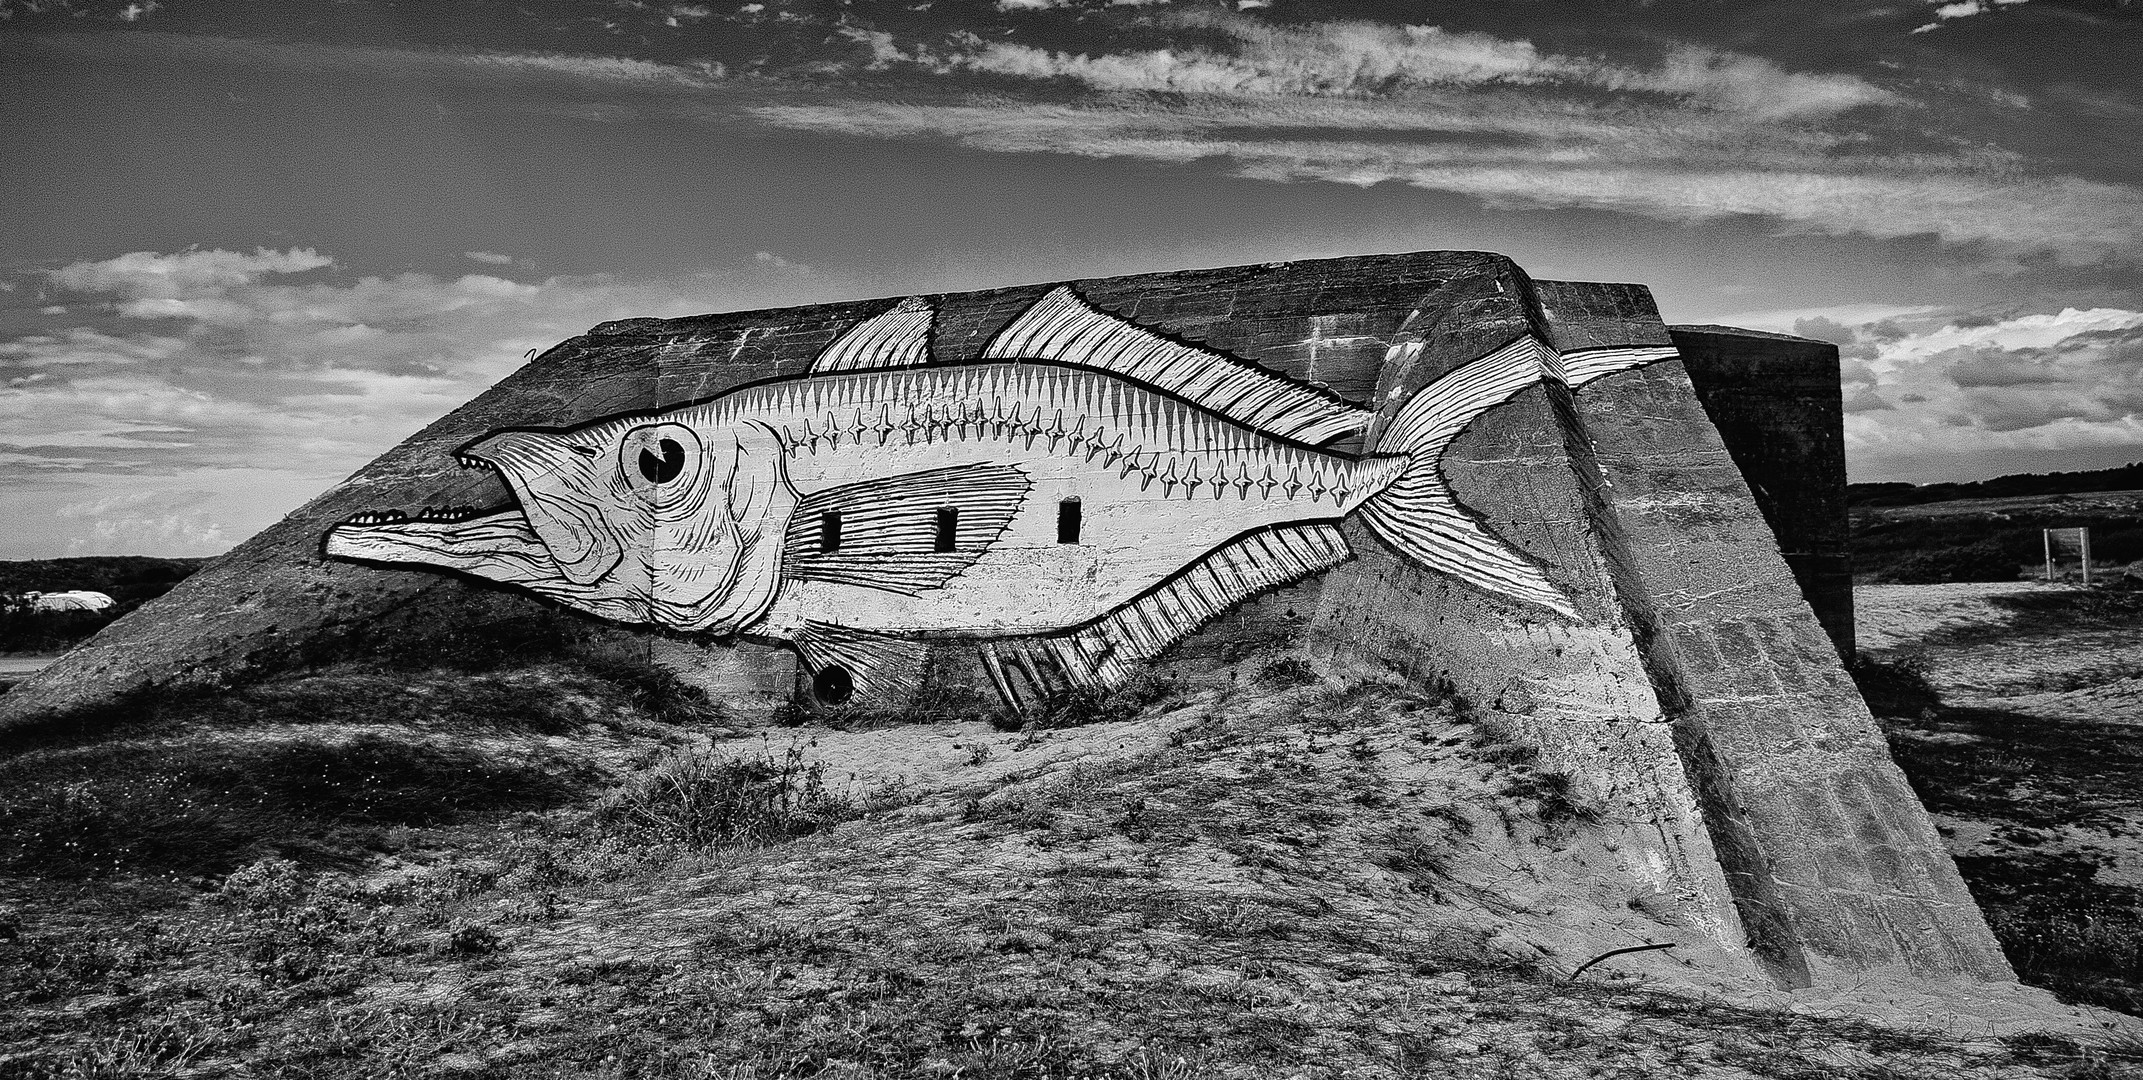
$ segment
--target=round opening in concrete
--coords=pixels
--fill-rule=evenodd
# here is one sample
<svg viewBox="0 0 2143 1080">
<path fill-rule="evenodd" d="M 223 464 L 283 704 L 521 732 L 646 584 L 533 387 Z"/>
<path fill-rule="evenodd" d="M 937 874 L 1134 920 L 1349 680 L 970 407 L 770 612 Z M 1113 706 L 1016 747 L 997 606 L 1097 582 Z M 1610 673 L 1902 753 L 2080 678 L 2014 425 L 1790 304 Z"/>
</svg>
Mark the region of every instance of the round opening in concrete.
<svg viewBox="0 0 2143 1080">
<path fill-rule="evenodd" d="M 846 703 L 853 695 L 854 687 L 851 675 L 837 663 L 818 669 L 813 678 L 812 688 L 815 699 L 823 705 L 837 706 Z"/>
</svg>

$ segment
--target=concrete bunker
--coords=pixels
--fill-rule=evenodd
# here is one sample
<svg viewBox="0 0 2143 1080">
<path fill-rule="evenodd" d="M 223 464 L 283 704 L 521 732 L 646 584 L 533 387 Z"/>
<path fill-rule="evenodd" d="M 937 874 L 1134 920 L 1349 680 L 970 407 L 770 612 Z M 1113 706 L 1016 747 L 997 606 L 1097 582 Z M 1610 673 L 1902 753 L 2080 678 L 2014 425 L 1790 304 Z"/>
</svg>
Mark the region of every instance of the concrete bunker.
<svg viewBox="0 0 2143 1080">
<path fill-rule="evenodd" d="M 570 618 L 610 649 L 633 650 L 740 704 L 899 708 L 928 700 L 1024 709 L 1066 688 L 1102 688 L 1245 641 L 1276 643 L 1303 656 L 1367 656 L 1423 684 L 1448 682 L 1633 821 L 1617 871 L 1762 977 L 1784 986 L 1845 983 L 1871 970 L 1980 981 L 2012 976 L 1837 658 L 1850 645 L 1835 348 L 1722 328 L 1667 328 L 1642 286 L 1538 281 L 1496 254 L 1428 252 L 1145 275 L 935 296 L 607 324 L 560 345 L 1 699 L 0 725 L 33 724 L 174 678 L 242 678 L 466 618 Z M 410 515 L 413 505 L 476 508 Z"/>
</svg>

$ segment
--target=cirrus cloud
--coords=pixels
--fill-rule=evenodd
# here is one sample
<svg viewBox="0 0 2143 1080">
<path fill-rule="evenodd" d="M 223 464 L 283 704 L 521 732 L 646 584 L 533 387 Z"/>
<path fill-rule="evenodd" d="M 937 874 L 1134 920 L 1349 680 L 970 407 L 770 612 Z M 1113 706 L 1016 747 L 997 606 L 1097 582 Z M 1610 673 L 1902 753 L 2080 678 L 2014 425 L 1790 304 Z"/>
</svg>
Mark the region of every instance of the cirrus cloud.
<svg viewBox="0 0 2143 1080">
<path fill-rule="evenodd" d="M 1245 16 L 1186 12 L 1167 20 L 1173 26 L 1219 32 L 1232 48 L 1167 48 L 1117 53 L 1071 54 L 962 34 L 943 50 L 920 45 L 904 51 L 887 32 L 848 30 L 851 37 L 868 45 L 874 67 L 913 64 L 940 72 L 966 71 L 1024 78 L 1072 80 L 1098 90 L 1257 96 L 1334 96 L 1387 97 L 1422 88 L 1489 85 L 1558 86 L 1662 95 L 1702 106 L 1772 119 L 1828 116 L 1857 106 L 1898 103 L 1898 97 L 1855 76 L 1793 73 L 1759 57 L 1691 45 L 1675 46 L 1660 64 L 1650 68 L 1544 53 L 1529 41 L 1423 25 L 1394 25 L 1345 20 L 1284 27 Z"/>
</svg>

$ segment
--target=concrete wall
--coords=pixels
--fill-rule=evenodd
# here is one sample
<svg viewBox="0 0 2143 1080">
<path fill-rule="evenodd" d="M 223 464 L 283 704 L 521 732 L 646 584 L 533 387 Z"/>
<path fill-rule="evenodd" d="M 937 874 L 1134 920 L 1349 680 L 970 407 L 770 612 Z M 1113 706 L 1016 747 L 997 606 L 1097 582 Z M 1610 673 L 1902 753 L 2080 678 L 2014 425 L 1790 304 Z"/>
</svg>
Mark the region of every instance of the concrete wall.
<svg viewBox="0 0 2143 1080">
<path fill-rule="evenodd" d="M 1748 486 L 1800 588 L 1842 657 L 1851 660 L 1855 646 L 1838 347 L 1831 343 L 1722 326 L 1675 326 L 1668 328 L 1694 391 Z"/>
<path fill-rule="evenodd" d="M 1608 501 L 1637 570 L 1656 639 L 1651 668 L 1754 941 L 1780 972 L 1829 983 L 1869 969 L 1902 968 L 1923 976 L 2008 979 L 2011 971 L 1838 658 L 1839 644 L 1817 617 L 1826 610 L 1851 622 L 1849 582 L 1842 601 L 1818 588 L 1813 608 L 1766 520 L 1784 522 L 1801 546 L 1842 541 L 1843 486 L 1835 351 L 1816 343 L 1710 330 L 1673 336 L 1677 347 L 1697 346 L 1715 392 L 1701 395 L 1682 358 L 1603 378 L 1581 390 L 1578 411 L 1607 482 Z M 1601 312 L 1634 319 L 1637 300 L 1621 287 L 1578 285 L 1543 289 L 1559 345 L 1570 349 L 1602 332 Z"/>
</svg>

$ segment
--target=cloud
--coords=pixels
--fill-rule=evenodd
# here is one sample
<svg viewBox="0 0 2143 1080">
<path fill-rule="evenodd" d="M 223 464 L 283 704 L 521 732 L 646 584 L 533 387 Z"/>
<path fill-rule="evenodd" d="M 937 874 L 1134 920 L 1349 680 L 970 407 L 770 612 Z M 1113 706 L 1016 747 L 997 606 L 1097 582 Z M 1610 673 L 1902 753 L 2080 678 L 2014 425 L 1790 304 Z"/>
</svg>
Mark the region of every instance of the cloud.
<svg viewBox="0 0 2143 1080">
<path fill-rule="evenodd" d="M 801 276 L 813 274 L 813 268 L 807 265 L 795 262 L 770 252 L 761 251 L 754 254 L 754 261 L 761 267 L 774 273 Z"/>
<path fill-rule="evenodd" d="M 165 490 L 139 488 L 115 492 L 95 499 L 62 505 L 52 513 L 55 518 L 86 520 L 92 532 L 69 539 L 69 554 L 120 553 L 146 550 L 209 554 L 222 551 L 231 541 L 225 526 L 200 508 L 203 501 L 215 498 L 216 491 L 194 488 Z"/>
<path fill-rule="evenodd" d="M 882 31 L 856 35 L 869 45 L 873 64 L 913 63 L 943 72 L 968 71 L 1033 79 L 1069 79 L 1099 90 L 1254 96 L 1338 96 L 1387 97 L 1422 88 L 1486 85 L 1557 86 L 1660 95 L 1702 106 L 1772 119 L 1826 116 L 1859 106 L 1898 102 L 1894 94 L 1852 76 L 1791 73 L 1759 57 L 1687 45 L 1672 49 L 1662 63 L 1650 69 L 1540 52 L 1530 41 L 1423 26 L 1340 21 L 1288 27 L 1228 14 L 1181 14 L 1171 20 L 1184 28 L 1218 31 L 1233 49 L 1167 48 L 1124 53 L 1072 54 L 966 35 L 948 49 L 901 51 Z"/>
<path fill-rule="evenodd" d="M 309 248 L 293 250 L 138 252 L 41 271 L 36 278 L 68 295 L 68 314 L 83 323 L 0 339 L 0 491 L 14 515 L 0 557 L 87 550 L 188 552 L 241 539 L 521 366 L 525 355 L 612 319 L 701 313 L 717 305 L 759 307 L 824 298 L 795 291 L 809 268 L 770 253 L 724 268 L 682 278 L 633 281 L 598 275 L 517 281 L 491 275 L 304 276 L 335 263 Z M 153 508 L 125 502 L 139 492 L 179 492 Z"/>
<path fill-rule="evenodd" d="M 2143 312 L 2110 308 L 2067 309 L 1994 319 L 1958 317 L 1930 311 L 1839 326 L 1872 351 L 1872 359 L 1845 364 L 1848 451 L 1856 477 L 1937 477 L 1958 472 L 1958 462 L 1993 462 L 2066 451 L 2081 455 L 2143 451 Z"/>
<path fill-rule="evenodd" d="M 1959 0 L 1953 3 L 1946 0 L 1933 0 L 1936 6 L 1933 14 L 1935 21 L 1918 26 L 1910 32 L 1920 34 L 1938 29 L 1943 23 L 1961 18 L 1985 14 L 2002 8 L 2020 5 L 2029 0 Z"/>
<path fill-rule="evenodd" d="M 1661 108 L 1600 106 L 1478 91 L 1382 101 L 1194 102 L 1160 108 L 1111 104 L 1001 102 L 951 105 L 857 101 L 757 108 L 753 115 L 776 126 L 877 138 L 941 138 L 974 149 L 1168 162 L 1223 161 L 1239 176 L 1282 182 L 1317 181 L 1363 186 L 1390 182 L 1470 196 L 1495 207 L 1593 208 L 1683 223 L 1742 216 L 1777 220 L 1783 231 L 1896 238 L 1928 234 L 1956 244 L 1979 242 L 2012 252 L 2050 250 L 2073 263 L 2130 257 L 2143 243 L 2143 191 L 2070 177 L 2030 177 L 1977 170 L 1972 164 L 1846 153 L 1843 140 L 1736 118 L 1728 122 Z"/>
<path fill-rule="evenodd" d="M 2067 264 L 2133 260 L 2143 247 L 2143 188 L 2054 170 L 1967 127 L 1926 79 L 1799 70 L 1742 52 L 1673 41 L 1618 58 L 1554 52 L 1521 37 L 1354 20 L 1283 23 L 1226 11 L 1174 11 L 1108 22 L 1102 41 L 1173 42 L 1168 48 L 1047 49 L 1000 33 L 903 37 L 851 15 L 828 29 L 848 54 L 827 60 L 816 41 L 788 66 L 730 57 L 765 77 L 727 80 L 718 61 L 672 64 L 624 57 L 329 48 L 133 34 L 177 55 L 243 55 L 249 62 L 307 68 L 385 70 L 430 79 L 563 84 L 513 96 L 517 107 L 604 120 L 666 116 L 726 129 L 754 125 L 870 138 L 944 142 L 987 151 L 1222 165 L 1235 175 L 1278 183 L 1401 184 L 1464 196 L 1495 207 L 1595 210 L 1685 224 L 1740 217 L 1775 223 L 1779 233 L 1934 238 L 1951 245 L 1978 245 L 1996 266 L 2048 251 Z M 667 9 L 645 3 L 633 9 L 651 18 Z"/>
<path fill-rule="evenodd" d="M 465 258 L 474 261 L 494 265 L 511 265 L 515 259 L 509 255 L 480 251 L 466 251 L 462 253 Z"/>
<path fill-rule="evenodd" d="M 266 276 L 296 273 L 333 266 L 333 260 L 310 249 L 279 251 L 258 248 L 250 255 L 227 250 L 193 251 L 167 255 L 142 250 L 95 262 L 81 261 L 45 273 L 51 283 L 62 288 L 84 292 L 115 294 L 127 299 L 170 298 L 203 288 L 222 288 L 251 284 Z"/>
<path fill-rule="evenodd" d="M 474 55 L 465 59 L 472 66 L 519 72 L 564 75 L 582 79 L 633 85 L 679 87 L 700 87 L 720 77 L 715 65 L 705 65 L 689 69 L 673 65 L 627 57 L 494 52 Z"/>
</svg>

